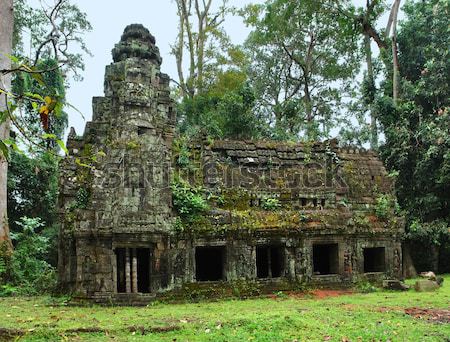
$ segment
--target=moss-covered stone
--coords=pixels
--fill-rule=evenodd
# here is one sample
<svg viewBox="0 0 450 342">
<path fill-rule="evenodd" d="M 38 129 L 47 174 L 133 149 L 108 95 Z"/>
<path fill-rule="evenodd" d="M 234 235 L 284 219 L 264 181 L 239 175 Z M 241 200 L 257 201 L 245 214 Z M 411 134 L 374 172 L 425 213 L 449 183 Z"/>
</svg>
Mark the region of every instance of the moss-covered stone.
<svg viewBox="0 0 450 342">
<path fill-rule="evenodd" d="M 86 125 L 84 135 L 80 137 L 72 129 L 68 141 L 69 157 L 62 162 L 60 188 L 61 230 L 59 240 L 59 269 L 60 283 L 63 288 L 100 301 L 112 298 L 119 301 L 125 297 L 130 303 L 142 295 L 133 292 L 150 292 L 152 296 L 163 291 L 180 289 L 180 293 L 194 300 L 231 294 L 240 297 L 256 292 L 265 284 L 279 288 L 309 282 L 347 284 L 364 274 L 364 250 L 368 248 L 384 248 L 385 267 L 382 276 L 397 277 L 401 274 L 401 238 L 403 231 L 403 220 L 395 209 L 395 199 L 391 181 L 377 155 L 373 152 L 351 147 L 339 148 L 336 140 L 321 142 L 225 141 L 174 136 L 175 115 L 169 89 L 169 77 L 160 71 L 161 59 L 153 36 L 140 25 L 132 25 L 126 28 L 121 40 L 113 50 L 113 63 L 105 69 L 105 96 L 94 98 L 93 120 Z M 206 258 L 214 267 L 214 283 L 200 284 L 197 280 L 205 279 L 199 270 Z M 314 258 L 324 253 L 331 269 L 318 269 Z M 277 265 L 277 269 L 263 272 L 257 270 Z M 196 254 L 200 251 L 206 252 L 202 258 Z"/>
</svg>

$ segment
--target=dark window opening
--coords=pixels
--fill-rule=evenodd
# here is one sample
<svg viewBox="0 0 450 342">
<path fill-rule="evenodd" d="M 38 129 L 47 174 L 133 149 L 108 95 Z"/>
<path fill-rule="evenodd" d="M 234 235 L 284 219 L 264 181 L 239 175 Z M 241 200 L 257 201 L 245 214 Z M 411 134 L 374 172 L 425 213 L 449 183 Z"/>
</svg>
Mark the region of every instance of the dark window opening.
<svg viewBox="0 0 450 342">
<path fill-rule="evenodd" d="M 307 199 L 305 198 L 301 198 L 301 206 L 305 207 L 307 204 Z"/>
<path fill-rule="evenodd" d="M 129 277 L 130 293 L 132 288 L 135 288 L 135 284 L 133 284 L 133 275 L 136 271 L 137 281 L 137 292 L 144 293 L 150 293 L 150 259 L 151 257 L 149 248 L 137 248 L 135 251 L 136 262 L 137 266 L 136 270 L 133 270 L 133 249 L 129 248 L 127 253 L 127 248 L 116 248 L 116 255 L 117 279 L 117 293 L 127 293 L 127 277 Z M 126 274 L 127 267 L 129 267 L 129 274 Z"/>
<path fill-rule="evenodd" d="M 143 293 L 150 293 L 150 249 L 146 248 L 138 248 L 137 251 L 137 268 L 138 288 L 138 292 Z"/>
<path fill-rule="evenodd" d="M 176 120 L 175 119 L 174 111 L 172 106 L 170 106 L 168 110 L 168 118 L 172 121 Z"/>
<path fill-rule="evenodd" d="M 256 249 L 256 258 L 257 278 L 277 278 L 282 276 L 284 265 L 283 259 L 284 255 L 283 251 L 281 247 L 265 246 L 258 246 Z"/>
<path fill-rule="evenodd" d="M 385 247 L 377 247 L 375 248 L 364 248 L 364 273 L 373 272 L 385 272 Z"/>
<path fill-rule="evenodd" d="M 318 202 L 317 199 L 313 199 L 313 206 L 316 207 L 317 207 Z"/>
<path fill-rule="evenodd" d="M 315 275 L 338 274 L 339 270 L 338 244 L 318 244 L 313 246 L 313 271 Z"/>
<path fill-rule="evenodd" d="M 116 263 L 117 271 L 117 291 L 120 293 L 125 293 L 126 291 L 125 267 L 126 260 L 125 259 L 125 248 L 117 248 L 116 251 L 117 265 Z"/>
<path fill-rule="evenodd" d="M 250 206 L 253 207 L 259 207 L 260 203 L 260 202 L 258 198 L 254 198 L 250 200 Z"/>
<path fill-rule="evenodd" d="M 324 208 L 326 203 L 325 199 L 321 199 L 321 207 Z"/>
<path fill-rule="evenodd" d="M 151 130 L 151 128 L 142 126 L 138 126 L 138 134 L 139 136 L 142 135 L 149 133 Z"/>
<path fill-rule="evenodd" d="M 217 247 L 196 247 L 195 253 L 196 275 L 196 281 L 217 281 L 225 279 L 224 278 L 225 248 L 226 247 L 221 246 Z"/>
<path fill-rule="evenodd" d="M 371 178 L 372 182 L 373 181 L 375 180 L 375 176 L 372 175 Z"/>
</svg>

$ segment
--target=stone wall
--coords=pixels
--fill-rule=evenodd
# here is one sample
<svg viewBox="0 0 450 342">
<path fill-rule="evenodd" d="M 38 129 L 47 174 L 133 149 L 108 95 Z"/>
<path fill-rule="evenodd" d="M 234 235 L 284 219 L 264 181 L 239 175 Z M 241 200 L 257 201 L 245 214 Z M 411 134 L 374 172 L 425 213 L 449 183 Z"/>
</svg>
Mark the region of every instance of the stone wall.
<svg viewBox="0 0 450 342">
<path fill-rule="evenodd" d="M 403 222 L 394 210 L 395 198 L 393 191 L 393 185 L 376 153 L 362 149 L 346 148 L 339 148 L 335 140 L 314 144 L 241 141 L 228 141 L 200 142 L 191 146 L 189 165 L 175 165 L 175 174 L 194 186 L 203 188 L 213 200 L 209 203 L 212 209 L 210 222 L 200 221 L 199 231 L 237 230 L 242 229 L 285 230 L 289 229 L 307 231 L 313 230 L 319 234 L 351 234 L 356 232 L 400 234 L 403 229 Z M 377 214 L 378 200 L 392 201 L 391 206 L 383 215 Z M 275 210 L 267 210 L 267 200 L 277 204 Z M 196 229 L 195 224 L 190 226 L 191 231 Z"/>
</svg>

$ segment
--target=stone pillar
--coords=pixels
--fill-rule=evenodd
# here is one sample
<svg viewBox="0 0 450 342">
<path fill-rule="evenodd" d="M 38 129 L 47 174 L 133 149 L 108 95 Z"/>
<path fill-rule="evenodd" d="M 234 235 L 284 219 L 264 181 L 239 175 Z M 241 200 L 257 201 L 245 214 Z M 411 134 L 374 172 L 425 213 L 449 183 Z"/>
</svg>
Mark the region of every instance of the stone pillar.
<svg viewBox="0 0 450 342">
<path fill-rule="evenodd" d="M 296 252 L 295 253 L 296 248 L 286 248 L 285 251 L 286 251 L 285 256 L 286 254 L 285 261 L 285 265 L 288 265 L 288 268 L 287 273 L 289 277 L 291 280 L 295 280 L 296 278 L 295 266 L 296 262 L 295 258 Z"/>
<path fill-rule="evenodd" d="M 118 285 L 117 287 L 118 281 L 117 262 L 117 257 L 118 259 L 117 253 L 117 249 L 113 249 L 111 257 L 112 269 L 113 277 L 112 275 L 113 283 L 113 291 L 114 293 L 118 293 Z"/>
<path fill-rule="evenodd" d="M 268 260 L 267 260 L 268 262 L 268 278 L 272 278 L 272 266 L 271 251 L 271 247 L 269 247 L 267 248 L 268 252 L 267 256 Z"/>
<path fill-rule="evenodd" d="M 126 289 L 126 293 L 131 293 L 131 273 L 130 256 L 130 252 L 129 248 L 126 248 L 125 251 L 125 275 Z"/>
<path fill-rule="evenodd" d="M 132 265 L 131 269 L 132 277 L 132 291 L 133 293 L 137 293 L 138 291 L 138 285 L 137 266 L 137 252 L 136 248 L 132 248 Z"/>
<path fill-rule="evenodd" d="M 255 246 L 253 246 L 251 250 L 251 264 L 249 265 L 253 265 L 252 268 L 252 273 L 250 276 L 251 279 L 256 278 L 257 278 L 257 270 L 256 255 L 256 251 L 257 247 Z"/>
</svg>

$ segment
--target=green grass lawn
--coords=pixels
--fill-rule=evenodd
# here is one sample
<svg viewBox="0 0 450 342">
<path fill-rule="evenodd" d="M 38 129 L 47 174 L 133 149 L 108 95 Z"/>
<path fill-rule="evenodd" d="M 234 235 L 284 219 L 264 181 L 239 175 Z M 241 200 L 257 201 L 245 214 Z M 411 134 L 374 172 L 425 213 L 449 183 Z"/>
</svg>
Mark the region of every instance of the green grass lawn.
<svg viewBox="0 0 450 342">
<path fill-rule="evenodd" d="M 450 324 L 433 322 L 425 317 L 421 318 L 410 316 L 404 313 L 406 308 L 416 307 L 421 308 L 450 309 L 450 276 L 446 276 L 443 287 L 433 293 L 418 293 L 413 290 L 406 292 L 381 291 L 367 294 L 350 294 L 320 299 L 314 298 L 310 295 L 279 295 L 268 298 L 259 298 L 244 300 L 224 300 L 216 302 L 178 304 L 169 304 L 157 303 L 148 307 L 73 307 L 60 304 L 53 298 L 46 297 L 30 298 L 0 298 L 0 341 L 10 329 L 16 329 L 23 334 L 19 341 L 46 341 L 75 340 L 102 341 L 106 340 L 125 341 L 143 340 L 150 341 L 414 341 L 450 341 Z"/>
</svg>

